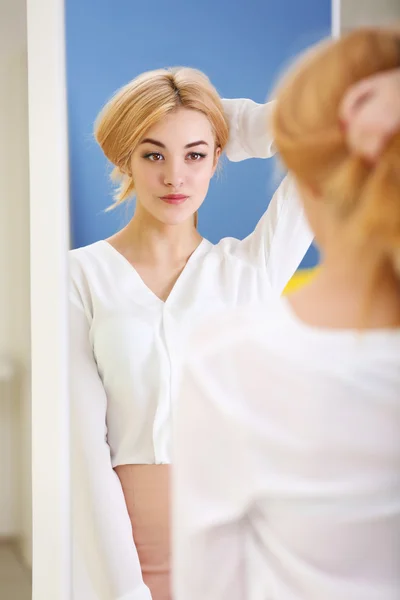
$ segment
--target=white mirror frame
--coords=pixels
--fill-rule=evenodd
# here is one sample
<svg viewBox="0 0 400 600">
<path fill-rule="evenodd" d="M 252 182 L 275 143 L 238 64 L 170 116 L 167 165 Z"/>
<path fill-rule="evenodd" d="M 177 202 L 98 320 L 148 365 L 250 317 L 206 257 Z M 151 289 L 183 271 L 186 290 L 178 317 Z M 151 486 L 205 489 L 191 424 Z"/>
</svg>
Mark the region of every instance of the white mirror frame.
<svg viewBox="0 0 400 600">
<path fill-rule="evenodd" d="M 341 33 L 341 0 L 331 0 L 331 29 L 333 38 L 339 38 Z"/>
<path fill-rule="evenodd" d="M 68 332 L 68 279 L 67 252 L 69 248 L 69 194 L 65 51 L 64 0 L 27 0 L 28 84 L 29 122 L 31 293 L 32 401 L 32 467 L 33 525 L 33 600 L 71 600 L 70 494 L 69 459 Z"/>
</svg>

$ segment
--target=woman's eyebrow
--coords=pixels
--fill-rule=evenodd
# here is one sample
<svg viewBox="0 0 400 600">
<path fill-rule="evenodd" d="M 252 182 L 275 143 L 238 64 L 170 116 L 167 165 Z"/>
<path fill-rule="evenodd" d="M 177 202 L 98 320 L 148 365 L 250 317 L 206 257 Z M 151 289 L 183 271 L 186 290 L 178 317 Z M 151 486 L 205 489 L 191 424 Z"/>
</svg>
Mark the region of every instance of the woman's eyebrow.
<svg viewBox="0 0 400 600">
<path fill-rule="evenodd" d="M 207 142 L 203 140 L 198 140 L 200 141 L 193 142 L 186 145 L 185 144 L 185 148 L 189 148 L 200 145 L 204 145 L 208 146 L 208 144 Z"/>
<path fill-rule="evenodd" d="M 151 138 L 146 138 L 141 141 L 141 144 L 148 143 L 152 144 L 164 149 L 167 147 L 161 142 Z M 205 145 L 208 146 L 207 142 L 203 140 L 197 140 L 199 141 L 192 142 L 186 145 L 185 146 L 185 150 L 186 149 L 201 145 Z"/>
<path fill-rule="evenodd" d="M 162 143 L 156 140 L 149 138 L 145 138 L 140 142 L 141 144 L 148 143 L 158 146 L 162 148 L 166 148 L 166 146 Z"/>
</svg>

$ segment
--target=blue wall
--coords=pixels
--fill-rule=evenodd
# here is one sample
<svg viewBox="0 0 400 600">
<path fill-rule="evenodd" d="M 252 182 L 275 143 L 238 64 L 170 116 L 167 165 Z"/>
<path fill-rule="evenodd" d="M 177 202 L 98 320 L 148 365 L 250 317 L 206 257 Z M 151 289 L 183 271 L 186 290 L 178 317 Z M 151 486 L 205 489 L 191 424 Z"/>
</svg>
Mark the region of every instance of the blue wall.
<svg viewBox="0 0 400 600">
<path fill-rule="evenodd" d="M 205 72 L 223 97 L 249 97 L 262 103 L 271 91 L 280 73 L 294 55 L 320 38 L 330 34 L 331 20 L 331 0 L 237 0 L 204 0 L 195 4 L 180 0 L 158 2 L 123 0 L 66 0 L 67 68 L 70 147 L 72 247 L 79 247 L 109 236 L 123 226 L 132 213 L 133 205 L 106 214 L 104 210 L 111 202 L 112 187 L 108 178 L 110 168 L 92 136 L 93 122 L 102 106 L 115 90 L 143 71 L 165 66 L 182 65 L 195 67 Z M 234 165 L 225 160 L 222 175 L 212 181 L 209 194 L 200 212 L 199 227 L 202 234 L 214 243 L 224 236 L 245 237 L 253 228 L 265 209 L 276 186 L 274 161 L 249 160 Z M 315 264 L 318 256 L 313 248 L 303 262 L 303 267 Z"/>
</svg>

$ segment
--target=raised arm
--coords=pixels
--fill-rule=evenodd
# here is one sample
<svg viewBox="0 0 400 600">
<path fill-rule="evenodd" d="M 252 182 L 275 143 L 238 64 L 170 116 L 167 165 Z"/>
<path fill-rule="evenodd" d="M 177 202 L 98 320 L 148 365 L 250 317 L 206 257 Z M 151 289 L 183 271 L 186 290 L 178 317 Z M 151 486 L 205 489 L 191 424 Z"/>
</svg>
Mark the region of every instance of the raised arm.
<svg viewBox="0 0 400 600">
<path fill-rule="evenodd" d="M 272 132 L 270 124 L 274 103 L 259 104 L 249 99 L 223 99 L 222 101 L 225 113 L 228 119 L 230 128 L 230 135 L 228 143 L 225 150 L 226 154 L 230 161 L 237 162 L 250 158 L 270 158 L 275 152 L 273 141 Z"/>
<path fill-rule="evenodd" d="M 72 448 L 72 512 L 73 542 L 73 597 L 77 600 L 151 600 L 150 592 L 143 582 L 140 565 L 132 534 L 131 525 L 119 479 L 111 466 L 110 451 L 107 441 L 106 416 L 107 398 L 95 362 L 90 342 L 88 319 L 78 293 L 72 288 L 70 303 L 70 381 Z"/>
<path fill-rule="evenodd" d="M 294 183 L 289 177 L 285 177 L 269 204 L 267 209 L 254 230 L 239 246 L 235 246 L 235 251 L 265 270 L 274 292 L 278 295 L 282 293 L 286 285 L 295 272 L 312 242 L 313 236 L 308 224 Z M 230 124 L 230 138 L 225 152 L 231 161 L 239 161 L 251 158 L 269 158 L 275 153 L 270 124 L 274 107 L 274 101 L 263 105 L 247 99 L 223 100 L 224 108 Z M 245 200 L 251 206 L 251 196 Z"/>
<path fill-rule="evenodd" d="M 307 220 L 300 200 L 298 191 L 293 180 L 290 176 L 286 176 L 276 191 L 271 200 L 266 211 L 258 223 L 255 229 L 241 244 L 240 251 L 245 253 L 257 264 L 264 268 L 271 285 L 273 291 L 277 296 L 281 295 L 288 282 L 294 274 L 310 246 L 313 240 L 313 234 Z"/>
</svg>

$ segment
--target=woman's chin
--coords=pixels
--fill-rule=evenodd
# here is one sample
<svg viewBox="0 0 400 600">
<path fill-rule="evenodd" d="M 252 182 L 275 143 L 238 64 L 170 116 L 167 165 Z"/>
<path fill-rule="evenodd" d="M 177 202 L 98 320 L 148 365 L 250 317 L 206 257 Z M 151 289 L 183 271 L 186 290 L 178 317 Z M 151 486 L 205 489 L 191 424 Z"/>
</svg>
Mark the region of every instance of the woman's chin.
<svg viewBox="0 0 400 600">
<path fill-rule="evenodd" d="M 195 212 L 186 210 L 178 209 L 180 210 L 171 210 L 163 211 L 157 214 L 156 218 L 161 222 L 165 224 L 170 226 L 179 225 L 186 222 L 190 220 L 193 221 Z"/>
</svg>

